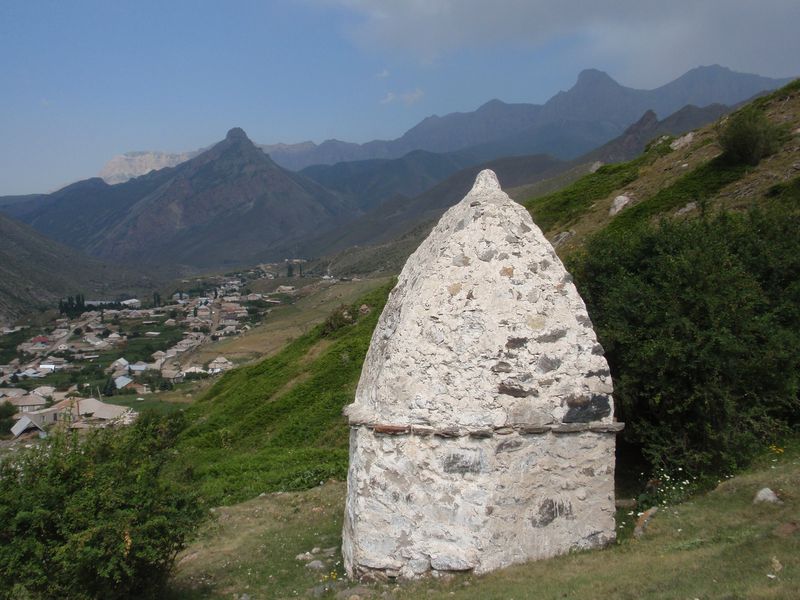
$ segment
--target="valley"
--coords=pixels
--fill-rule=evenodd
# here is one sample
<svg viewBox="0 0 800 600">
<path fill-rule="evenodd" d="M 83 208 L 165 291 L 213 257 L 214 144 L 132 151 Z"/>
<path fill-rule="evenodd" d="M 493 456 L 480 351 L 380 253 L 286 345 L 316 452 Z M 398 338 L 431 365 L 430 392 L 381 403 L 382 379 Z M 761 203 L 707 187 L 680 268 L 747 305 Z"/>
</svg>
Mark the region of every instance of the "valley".
<svg viewBox="0 0 800 600">
<path fill-rule="evenodd" d="M 601 70 L 584 69 L 573 86 L 541 104 L 488 101 L 474 111 L 427 117 L 394 140 L 257 145 L 237 126 L 221 140 L 191 152 L 137 152 L 118 156 L 97 176 L 48 193 L 0 197 L 0 458 L 1 574 L 20 577 L 13 590 L 0 587 L 0 598 L 41 598 L 85 586 L 87 600 L 125 580 L 128 597 L 199 598 L 561 598 L 565 597 L 660 598 L 788 598 L 800 583 L 797 486 L 800 482 L 800 319 L 800 237 L 800 86 L 797 80 L 759 77 L 716 66 L 696 68 L 649 91 L 622 86 Z M 544 295 L 563 298 L 574 281 L 575 298 L 553 313 L 576 312 L 591 334 L 581 347 L 564 325 L 543 330 L 544 314 L 521 313 L 496 353 L 480 355 L 488 375 L 502 377 L 491 410 L 542 401 L 551 385 L 556 412 L 594 411 L 598 395 L 583 396 L 568 386 L 553 348 L 562 343 L 580 368 L 603 359 L 586 377 L 603 387 L 607 422 L 499 422 L 469 432 L 384 421 L 354 424 L 342 415 L 357 393 L 370 344 L 388 347 L 400 317 L 376 330 L 386 305 L 401 315 L 397 275 L 443 215 L 490 175 L 495 173 L 518 222 L 520 213 L 546 236 L 542 260 L 491 271 L 519 286 L 561 260 L 568 271 Z M 352 442 L 363 425 L 388 454 L 426 468 L 420 448 L 402 445 L 406 433 L 469 453 L 493 435 L 552 440 L 564 457 L 571 433 L 585 434 L 581 453 L 597 451 L 596 434 L 619 433 L 606 470 L 581 469 L 586 481 L 607 476 L 611 536 L 597 550 L 581 550 L 476 575 L 474 566 L 431 568 L 432 576 L 405 582 L 391 569 L 376 566 L 377 582 L 347 579 L 341 546 L 348 465 L 359 458 Z M 444 457 L 444 476 L 467 487 L 499 453 L 520 450 L 506 437 L 491 456 L 473 462 Z M 454 382 L 435 365 L 424 372 L 437 392 L 390 398 L 402 409 L 428 411 Z M 481 320 L 466 279 L 437 288 L 468 324 Z M 484 239 L 464 242 L 453 259 L 437 244 L 447 269 L 477 269 L 495 256 L 478 250 Z M 482 325 L 460 328 L 433 314 L 415 321 L 421 339 L 482 333 Z M 542 527 L 574 520 L 572 504 L 549 500 L 524 525 Z M 59 496 L 67 507 L 30 514 L 15 504 L 13 481 L 25 482 L 26 499 Z M 469 503 L 455 493 L 442 505 L 441 539 Z M 547 346 L 521 367 L 520 381 L 511 365 L 529 342 Z M 105 521 L 85 526 L 97 536 L 85 544 L 74 515 L 96 513 Z M 407 483 L 371 479 L 363 498 L 379 503 L 377 491 Z M 84 566 L 106 561 L 112 574 L 98 584 Z M 463 369 L 468 355 L 447 348 L 449 369 Z M 762 487 L 777 492 L 775 503 L 753 503 Z M 385 376 L 394 355 L 365 369 Z M 73 556 L 82 558 L 52 565 L 35 556 Z M 523 219 L 520 235 L 508 235 L 503 243 L 518 244 L 530 230 Z M 523 300 L 496 292 L 494 308 Z M 158 555 L 158 581 L 141 577 Z M 557 481 L 564 496 L 578 486 L 565 476 Z M 523 502 L 505 489 L 496 506 Z M 468 227 L 463 221 L 444 234 L 447 241 Z M 546 455 L 530 469 L 554 470 Z M 541 307 L 536 290 L 524 300 Z M 484 216 L 476 199 L 474 222 Z"/>
</svg>

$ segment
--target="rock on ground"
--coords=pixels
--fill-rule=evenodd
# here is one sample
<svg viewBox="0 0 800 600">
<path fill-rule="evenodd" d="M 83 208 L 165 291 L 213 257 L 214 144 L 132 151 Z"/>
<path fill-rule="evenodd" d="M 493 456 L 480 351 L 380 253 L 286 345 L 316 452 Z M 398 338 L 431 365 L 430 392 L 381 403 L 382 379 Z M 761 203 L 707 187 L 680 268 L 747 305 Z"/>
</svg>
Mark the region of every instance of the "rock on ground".
<svg viewBox="0 0 800 600">
<path fill-rule="evenodd" d="M 766 487 L 758 491 L 755 496 L 753 502 L 754 504 L 761 503 L 778 504 L 782 503 L 779 497 L 770 488 Z"/>
</svg>

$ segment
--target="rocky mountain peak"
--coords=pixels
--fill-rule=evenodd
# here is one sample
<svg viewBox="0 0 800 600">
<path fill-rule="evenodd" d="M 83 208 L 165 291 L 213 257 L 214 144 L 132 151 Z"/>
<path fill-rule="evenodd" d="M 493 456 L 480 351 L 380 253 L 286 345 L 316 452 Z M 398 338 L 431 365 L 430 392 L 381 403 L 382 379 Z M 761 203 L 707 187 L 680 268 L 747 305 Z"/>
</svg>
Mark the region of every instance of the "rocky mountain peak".
<svg viewBox="0 0 800 600">
<path fill-rule="evenodd" d="M 579 73 L 575 88 L 576 87 L 583 87 L 612 86 L 619 87 L 618 83 L 606 73 L 597 69 L 585 69 Z"/>
<path fill-rule="evenodd" d="M 227 132 L 225 140 L 238 141 L 250 141 L 247 135 L 243 129 L 239 127 L 234 127 Z"/>
</svg>

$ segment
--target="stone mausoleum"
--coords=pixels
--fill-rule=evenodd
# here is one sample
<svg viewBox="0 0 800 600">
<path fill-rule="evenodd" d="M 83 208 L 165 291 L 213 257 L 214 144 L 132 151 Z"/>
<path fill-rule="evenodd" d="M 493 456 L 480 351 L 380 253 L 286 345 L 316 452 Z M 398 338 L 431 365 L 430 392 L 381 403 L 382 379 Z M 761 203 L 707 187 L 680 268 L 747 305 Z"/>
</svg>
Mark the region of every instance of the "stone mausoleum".
<svg viewBox="0 0 800 600">
<path fill-rule="evenodd" d="M 573 549 L 601 547 L 614 539 L 614 469 L 615 435 L 623 426 L 613 420 L 612 384 L 608 368 L 584 304 L 559 258 L 525 209 L 510 199 L 501 189 L 493 171 L 481 171 L 466 198 L 446 212 L 426 240 L 408 260 L 374 331 L 354 402 L 346 410 L 351 429 L 343 550 L 347 573 L 357 578 L 416 578 L 432 572 L 468 571 L 481 573 L 520 562 L 554 556 Z"/>
</svg>

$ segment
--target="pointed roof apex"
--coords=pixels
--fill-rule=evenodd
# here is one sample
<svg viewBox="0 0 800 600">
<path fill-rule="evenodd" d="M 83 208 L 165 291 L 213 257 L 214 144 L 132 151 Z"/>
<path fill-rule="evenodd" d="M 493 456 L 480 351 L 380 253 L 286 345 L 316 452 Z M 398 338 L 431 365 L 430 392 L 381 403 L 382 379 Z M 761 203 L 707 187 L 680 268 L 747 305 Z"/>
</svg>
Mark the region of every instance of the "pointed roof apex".
<svg viewBox="0 0 800 600">
<path fill-rule="evenodd" d="M 501 191 L 501 186 L 495 172 L 490 169 L 485 169 L 478 173 L 477 177 L 470 193 L 477 193 L 497 191 Z"/>
</svg>

